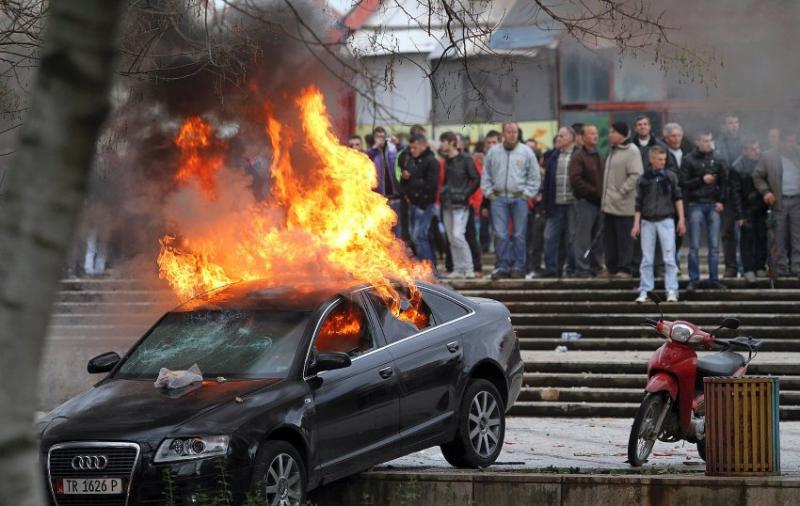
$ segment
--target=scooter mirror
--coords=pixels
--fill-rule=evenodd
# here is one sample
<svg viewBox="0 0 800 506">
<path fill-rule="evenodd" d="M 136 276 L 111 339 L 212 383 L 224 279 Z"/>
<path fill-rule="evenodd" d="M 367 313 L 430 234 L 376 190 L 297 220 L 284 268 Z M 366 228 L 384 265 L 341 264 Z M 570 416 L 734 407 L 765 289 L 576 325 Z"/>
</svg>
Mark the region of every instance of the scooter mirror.
<svg viewBox="0 0 800 506">
<path fill-rule="evenodd" d="M 725 318 L 720 325 L 721 328 L 725 328 L 729 329 L 734 330 L 738 328 L 740 323 L 738 319 L 734 318 Z"/>
</svg>

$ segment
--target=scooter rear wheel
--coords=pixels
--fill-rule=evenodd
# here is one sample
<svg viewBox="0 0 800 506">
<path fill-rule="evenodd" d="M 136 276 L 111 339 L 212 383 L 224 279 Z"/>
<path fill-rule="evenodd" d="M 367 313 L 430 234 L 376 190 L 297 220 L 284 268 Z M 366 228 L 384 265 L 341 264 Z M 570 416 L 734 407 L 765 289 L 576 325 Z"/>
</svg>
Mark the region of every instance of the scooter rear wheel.
<svg viewBox="0 0 800 506">
<path fill-rule="evenodd" d="M 666 393 L 648 393 L 643 400 L 634 419 L 629 438 L 628 451 L 628 462 L 634 467 L 639 467 L 646 462 L 661 431 L 661 426 L 655 427 L 666 404 Z"/>
</svg>

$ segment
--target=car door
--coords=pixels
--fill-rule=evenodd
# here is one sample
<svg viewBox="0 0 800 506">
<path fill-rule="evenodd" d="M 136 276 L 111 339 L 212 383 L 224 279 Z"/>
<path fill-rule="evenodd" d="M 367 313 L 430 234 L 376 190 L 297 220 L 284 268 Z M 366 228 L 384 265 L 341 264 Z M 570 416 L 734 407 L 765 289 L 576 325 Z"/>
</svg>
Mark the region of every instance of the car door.
<svg viewBox="0 0 800 506">
<path fill-rule="evenodd" d="M 365 312 L 363 300 L 359 295 L 351 299 L 340 299 L 324 313 L 312 344 L 312 353 L 330 351 L 347 352 L 351 357 L 351 366 L 341 369 L 325 371 L 306 378 L 310 385 L 314 404 L 317 437 L 316 442 L 318 461 L 325 475 L 343 476 L 368 467 L 381 459 L 377 456 L 380 449 L 397 438 L 400 395 L 397 376 L 394 371 L 392 358 L 385 346 L 385 342 Z M 356 343 L 347 343 L 353 336 L 347 333 L 325 332 L 332 327 L 326 324 L 338 319 L 340 325 L 347 324 L 348 312 L 358 313 L 363 331 L 358 349 L 349 349 Z"/>
<path fill-rule="evenodd" d="M 385 303 L 375 292 L 368 292 L 368 298 L 374 310 L 394 360 L 399 377 L 401 391 L 399 428 L 401 437 L 408 441 L 419 443 L 440 437 L 447 428 L 457 407 L 456 387 L 463 365 L 462 337 L 456 326 L 437 320 L 435 314 L 431 316 L 428 304 L 424 302 L 420 309 L 427 312 L 431 317 L 428 327 L 419 328 L 394 316 Z M 423 300 L 427 297 L 423 290 Z M 468 314 L 465 309 L 461 315 Z"/>
</svg>

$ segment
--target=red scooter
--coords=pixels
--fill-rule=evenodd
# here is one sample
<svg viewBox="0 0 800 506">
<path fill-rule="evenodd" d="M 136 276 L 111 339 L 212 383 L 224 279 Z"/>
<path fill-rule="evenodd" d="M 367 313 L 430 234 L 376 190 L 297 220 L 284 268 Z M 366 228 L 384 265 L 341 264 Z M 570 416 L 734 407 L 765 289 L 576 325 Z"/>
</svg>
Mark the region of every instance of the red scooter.
<svg viewBox="0 0 800 506">
<path fill-rule="evenodd" d="M 749 337 L 739 337 L 725 341 L 685 320 L 665 321 L 660 306 L 660 298 L 652 292 L 647 295 L 655 302 L 662 316 L 658 321 L 647 319 L 645 324 L 655 329 L 667 341 L 652 356 L 648 364 L 646 393 L 633 422 L 628 445 L 628 462 L 635 467 L 643 465 L 647 460 L 657 439 L 666 442 L 675 442 L 683 440 L 696 444 L 701 458 L 705 461 L 704 404 L 703 377 L 739 377 L 745 374 L 748 365 L 758 352 L 762 341 Z M 722 345 L 722 350 L 718 353 L 698 358 L 693 344 L 709 349 L 714 345 Z M 718 329 L 738 329 L 739 321 L 733 318 L 725 318 Z M 732 347 L 748 351 L 748 357 L 732 352 Z"/>
</svg>

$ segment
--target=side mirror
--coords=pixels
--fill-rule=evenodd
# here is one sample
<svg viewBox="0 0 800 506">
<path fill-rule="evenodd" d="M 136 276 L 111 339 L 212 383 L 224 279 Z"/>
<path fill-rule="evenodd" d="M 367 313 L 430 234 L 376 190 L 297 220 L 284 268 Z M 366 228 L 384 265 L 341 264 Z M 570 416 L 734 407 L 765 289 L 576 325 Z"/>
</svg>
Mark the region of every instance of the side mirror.
<svg viewBox="0 0 800 506">
<path fill-rule="evenodd" d="M 725 328 L 733 330 L 738 329 L 738 328 L 740 324 L 739 320 L 735 318 L 725 318 L 720 325 L 721 328 Z"/>
<path fill-rule="evenodd" d="M 121 357 L 115 352 L 106 352 L 93 358 L 88 362 L 87 369 L 88 373 L 93 374 L 110 372 L 120 361 Z"/>
<path fill-rule="evenodd" d="M 345 368 L 351 366 L 351 359 L 346 353 L 338 352 L 331 352 L 329 353 L 317 353 L 312 362 L 311 369 L 314 374 L 325 371 Z"/>
</svg>

